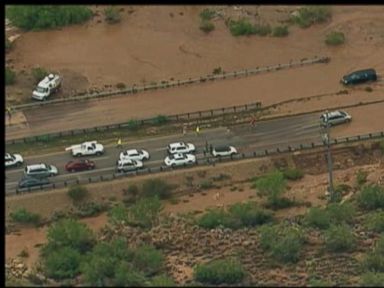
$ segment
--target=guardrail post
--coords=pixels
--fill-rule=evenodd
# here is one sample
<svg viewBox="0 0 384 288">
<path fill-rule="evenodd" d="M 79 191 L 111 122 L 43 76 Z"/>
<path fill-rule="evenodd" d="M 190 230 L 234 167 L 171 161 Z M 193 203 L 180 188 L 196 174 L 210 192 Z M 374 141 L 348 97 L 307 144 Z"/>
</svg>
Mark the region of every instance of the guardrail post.
<svg viewBox="0 0 384 288">
<path fill-rule="evenodd" d="M 253 155 L 253 157 L 256 157 L 256 152 L 254 150 Z"/>
<path fill-rule="evenodd" d="M 234 112 L 236 112 L 236 106 L 232 107 L 234 108 Z"/>
<path fill-rule="evenodd" d="M 313 149 L 314 147 L 315 146 L 313 142 L 312 141 L 311 145 Z"/>
<path fill-rule="evenodd" d="M 359 134 L 357 137 L 359 141 L 361 137 L 360 136 Z"/>
<path fill-rule="evenodd" d="M 245 154 L 243 152 L 242 154 L 242 158 L 244 159 L 245 158 Z"/>
<path fill-rule="evenodd" d="M 92 181 L 90 176 L 88 179 L 89 183 L 93 182 Z"/>
<path fill-rule="evenodd" d="M 268 151 L 269 150 L 265 149 L 265 155 L 268 155 Z"/>
<path fill-rule="evenodd" d="M 76 184 L 79 184 L 79 179 L 76 179 Z"/>
<path fill-rule="evenodd" d="M 213 110 L 212 109 L 210 110 L 211 116 L 213 116 Z"/>
<path fill-rule="evenodd" d="M 160 167 L 160 171 L 162 172 L 163 171 L 163 167 L 161 165 Z"/>
<path fill-rule="evenodd" d="M 346 142 L 349 142 L 349 137 L 344 138 L 346 139 Z"/>
<path fill-rule="evenodd" d="M 372 133 L 369 133 L 369 138 L 372 138 Z"/>
<path fill-rule="evenodd" d="M 190 118 L 190 113 L 187 113 L 187 116 L 189 120 Z"/>
<path fill-rule="evenodd" d="M 64 187 L 67 187 L 67 183 L 68 182 L 64 181 Z"/>
<path fill-rule="evenodd" d="M 279 147 L 276 148 L 277 153 L 281 152 L 280 151 Z"/>
</svg>

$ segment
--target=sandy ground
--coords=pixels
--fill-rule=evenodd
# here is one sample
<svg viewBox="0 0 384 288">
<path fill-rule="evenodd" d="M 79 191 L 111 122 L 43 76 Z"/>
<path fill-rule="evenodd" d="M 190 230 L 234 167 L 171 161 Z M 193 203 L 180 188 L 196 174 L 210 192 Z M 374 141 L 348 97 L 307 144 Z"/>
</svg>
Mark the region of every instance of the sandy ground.
<svg viewBox="0 0 384 288">
<path fill-rule="evenodd" d="M 202 212 L 206 209 L 220 207 L 224 207 L 236 203 L 250 200 L 259 202 L 263 201 L 256 195 L 255 190 L 250 188 L 250 183 L 233 185 L 238 188 L 232 192 L 230 187 L 226 187 L 219 189 L 206 190 L 199 194 L 196 194 L 192 197 L 187 195 L 180 197 L 178 204 L 172 204 L 169 202 L 164 202 L 164 213 L 185 213 L 198 211 Z M 6 235 L 5 240 L 5 259 L 16 257 L 25 248 L 29 253 L 29 257 L 24 260 L 27 265 L 33 265 L 38 258 L 39 252 L 39 244 L 44 244 L 46 240 L 47 227 L 37 228 L 21 228 L 19 232 L 15 234 Z M 305 175 L 302 180 L 295 182 L 289 182 L 290 189 L 286 192 L 286 196 L 293 197 L 297 200 L 308 201 L 312 203 L 312 206 L 324 205 L 326 201 L 321 199 L 325 193 L 328 181 L 328 174 L 321 174 L 319 175 Z M 349 168 L 345 170 L 338 170 L 334 172 L 334 183 L 344 183 L 354 187 L 355 183 L 355 177 L 357 169 L 362 169 L 369 172 L 368 181 L 375 183 L 384 175 L 384 166 L 379 164 Z M 90 228 L 96 232 L 106 224 L 108 219 L 106 213 L 104 213 L 96 217 L 81 219 L 80 221 L 87 224 Z M 296 207 L 275 212 L 277 217 L 287 217 L 305 213 L 308 208 L 304 207 Z"/>
</svg>

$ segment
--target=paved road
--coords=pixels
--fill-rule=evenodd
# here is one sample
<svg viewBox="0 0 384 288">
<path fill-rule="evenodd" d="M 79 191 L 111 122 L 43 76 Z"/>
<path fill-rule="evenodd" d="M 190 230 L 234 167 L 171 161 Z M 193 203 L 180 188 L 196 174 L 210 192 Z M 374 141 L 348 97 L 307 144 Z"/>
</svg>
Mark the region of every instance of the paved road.
<svg viewBox="0 0 384 288">
<path fill-rule="evenodd" d="M 124 146 L 124 149 L 132 148 L 145 149 L 150 153 L 151 159 L 143 164 L 147 167 L 157 167 L 164 165 L 163 161 L 166 155 L 166 147 L 170 142 L 183 141 L 194 143 L 197 151 L 197 159 L 203 159 L 206 142 L 213 145 L 228 144 L 235 146 L 239 153 L 258 151 L 280 147 L 285 148 L 289 145 L 302 144 L 321 141 L 321 133 L 318 121 L 318 114 L 310 114 L 299 116 L 258 122 L 254 128 L 249 125 L 244 125 L 232 127 L 229 133 L 225 127 L 206 130 L 201 130 L 199 137 L 193 133 L 188 134 L 184 136 L 180 135 L 173 135 L 148 139 L 132 142 Z M 87 178 L 91 176 L 101 175 L 106 173 L 111 174 L 116 170 L 116 163 L 120 150 L 115 147 L 107 146 L 105 154 L 98 157 L 88 157 L 96 163 L 96 170 L 73 173 L 69 173 L 64 170 L 64 165 L 73 158 L 70 153 L 65 151 L 41 156 L 32 156 L 25 159 L 26 164 L 45 163 L 55 165 L 59 171 L 59 175 L 51 178 L 51 182 L 60 182 L 64 180 Z M 6 193 L 13 193 L 16 186 L 23 173 L 23 168 L 14 168 L 6 171 Z"/>
</svg>

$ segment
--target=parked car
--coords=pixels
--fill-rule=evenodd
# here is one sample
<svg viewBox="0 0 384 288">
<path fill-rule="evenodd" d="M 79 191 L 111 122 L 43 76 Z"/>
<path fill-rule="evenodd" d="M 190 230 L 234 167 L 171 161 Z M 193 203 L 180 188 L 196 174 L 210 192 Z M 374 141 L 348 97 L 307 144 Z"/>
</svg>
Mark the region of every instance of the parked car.
<svg viewBox="0 0 384 288">
<path fill-rule="evenodd" d="M 221 145 L 223 146 L 219 146 L 213 147 L 212 151 L 212 155 L 215 157 L 230 156 L 237 154 L 237 151 L 235 147 L 227 145 Z"/>
<path fill-rule="evenodd" d="M 22 156 L 19 154 L 15 154 L 5 153 L 5 167 L 21 166 L 23 163 L 24 162 Z"/>
<path fill-rule="evenodd" d="M 195 155 L 190 154 L 176 153 L 177 154 L 172 154 L 166 157 L 164 161 L 166 165 L 171 167 L 187 165 L 195 164 L 196 163 L 196 159 Z"/>
<path fill-rule="evenodd" d="M 190 143 L 180 142 L 175 142 L 177 143 L 172 143 L 167 146 L 167 148 L 168 154 L 185 153 L 190 153 L 195 152 L 195 147 L 194 145 Z"/>
<path fill-rule="evenodd" d="M 86 159 L 80 159 L 76 160 L 70 161 L 65 165 L 65 170 L 69 172 L 75 172 L 79 171 L 90 170 L 95 168 L 95 164 L 93 161 Z"/>
<path fill-rule="evenodd" d="M 130 149 L 120 153 L 120 159 L 123 160 L 140 160 L 138 161 L 148 160 L 150 157 L 149 153 L 145 150 L 139 149 Z"/>
<path fill-rule="evenodd" d="M 352 118 L 347 112 L 341 111 L 333 111 L 331 112 L 325 113 L 320 116 L 320 121 L 322 126 L 326 126 L 327 124 L 327 119 L 330 126 L 333 126 L 339 124 L 351 122 Z"/>
<path fill-rule="evenodd" d="M 35 89 L 32 94 L 32 98 L 42 101 L 47 100 L 47 98 L 59 89 L 61 85 L 62 81 L 61 77 L 58 75 L 50 74 L 47 76 L 42 80 L 41 80 Z"/>
<path fill-rule="evenodd" d="M 27 165 L 24 170 L 24 174 L 27 176 L 37 177 L 42 178 L 56 175 L 58 174 L 58 170 L 55 166 L 51 165 L 47 165 L 47 164 L 42 163 L 40 164 Z"/>
<path fill-rule="evenodd" d="M 27 177 L 24 177 L 19 181 L 18 186 L 20 188 L 26 188 L 35 186 L 39 186 L 43 185 L 50 184 L 50 181 L 46 178 Z"/>
<path fill-rule="evenodd" d="M 120 172 L 125 172 L 134 171 L 143 168 L 143 162 L 138 160 L 121 160 L 121 159 L 117 161 L 117 171 Z"/>
<path fill-rule="evenodd" d="M 356 71 L 344 76 L 341 80 L 341 83 L 345 85 L 351 85 L 358 84 L 370 81 L 376 81 L 377 79 L 377 75 L 375 70 L 373 69 L 364 69 L 366 70 L 362 70 Z"/>
</svg>

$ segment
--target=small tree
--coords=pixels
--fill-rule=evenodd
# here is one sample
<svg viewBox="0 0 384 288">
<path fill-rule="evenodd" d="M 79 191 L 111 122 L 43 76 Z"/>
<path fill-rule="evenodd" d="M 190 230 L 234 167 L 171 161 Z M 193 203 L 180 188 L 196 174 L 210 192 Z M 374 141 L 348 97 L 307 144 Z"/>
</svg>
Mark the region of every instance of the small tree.
<svg viewBox="0 0 384 288">
<path fill-rule="evenodd" d="M 255 185 L 261 196 L 266 196 L 268 204 L 275 208 L 278 204 L 281 196 L 284 192 L 286 187 L 286 182 L 285 182 L 283 173 L 277 170 L 270 173 L 265 176 L 261 177 L 255 181 Z"/>
<path fill-rule="evenodd" d="M 333 46 L 342 45 L 345 41 L 345 37 L 344 33 L 335 31 L 333 31 L 326 35 L 325 43 L 328 45 Z"/>
<path fill-rule="evenodd" d="M 384 272 L 384 235 L 382 235 L 378 241 L 376 243 L 375 247 L 372 252 L 373 253 L 369 253 L 365 259 L 364 263 L 365 268 L 370 271 L 375 272 Z"/>
<path fill-rule="evenodd" d="M 150 286 L 159 287 L 175 287 L 176 285 L 172 278 L 171 278 L 167 276 L 162 274 L 163 275 L 159 275 L 152 278 L 151 281 Z"/>
<path fill-rule="evenodd" d="M 148 282 L 144 274 L 129 263 L 123 262 L 122 262 L 117 266 L 115 275 L 112 282 L 114 286 L 119 287 L 141 287 Z"/>
<path fill-rule="evenodd" d="M 377 185 L 368 185 L 363 187 L 361 192 L 358 195 L 357 199 L 360 206 L 361 207 L 366 210 L 372 210 L 380 208 L 384 209 L 384 187 Z"/>
<path fill-rule="evenodd" d="M 240 227 L 242 223 L 239 223 L 239 220 L 232 217 L 222 209 L 210 209 L 198 219 L 197 224 L 201 227 L 207 229 L 212 229 L 221 226 L 235 229 Z"/>
<path fill-rule="evenodd" d="M 46 69 L 40 67 L 36 67 L 31 69 L 31 73 L 34 80 L 34 83 L 37 84 L 47 76 L 48 76 L 49 73 L 48 72 Z"/>
<path fill-rule="evenodd" d="M 76 249 L 69 247 L 62 247 L 56 250 L 52 250 L 49 254 L 47 254 L 44 260 L 44 271 L 47 276 L 56 280 L 66 279 L 70 278 L 74 278 L 80 271 L 80 267 L 81 257 L 80 253 Z"/>
<path fill-rule="evenodd" d="M 289 27 L 285 25 L 283 26 L 277 26 L 273 28 L 272 32 L 272 36 L 277 37 L 284 37 L 288 35 L 289 33 L 288 28 Z"/>
<path fill-rule="evenodd" d="M 199 28 L 203 31 L 203 32 L 208 33 L 214 30 L 215 29 L 215 25 L 212 22 L 205 20 L 203 21 L 202 21 Z"/>
<path fill-rule="evenodd" d="M 349 227 L 344 224 L 342 225 L 332 225 L 326 232 L 325 237 L 325 241 L 327 249 L 333 252 L 344 252 L 353 250 L 354 247 L 356 243 L 356 241 L 355 237 L 351 231 Z"/>
<path fill-rule="evenodd" d="M 68 197 L 70 197 L 74 204 L 79 204 L 77 203 L 81 202 L 87 198 L 89 194 L 87 188 L 84 186 L 79 185 L 75 184 L 69 188 L 67 193 Z"/>
<path fill-rule="evenodd" d="M 161 251 L 157 250 L 151 246 L 146 245 L 138 247 L 134 252 L 133 265 L 139 270 L 144 272 L 144 274 L 150 276 L 157 273 L 162 270 L 164 263 L 164 257 Z"/>
<path fill-rule="evenodd" d="M 158 196 L 161 199 L 165 199 L 170 198 L 173 187 L 165 181 L 164 180 L 159 178 L 154 178 L 156 179 L 149 179 L 144 182 L 142 188 L 143 195 L 146 197 Z"/>
<path fill-rule="evenodd" d="M 384 211 L 381 211 L 368 215 L 365 221 L 366 227 L 370 230 L 380 233 L 384 232 Z"/>
<path fill-rule="evenodd" d="M 379 273 L 370 272 L 363 274 L 361 277 L 361 285 L 365 287 L 379 287 L 383 286 L 384 280 L 384 273 Z"/>
<path fill-rule="evenodd" d="M 12 221 L 25 224 L 33 224 L 38 225 L 41 221 L 41 217 L 39 214 L 30 212 L 28 211 L 24 208 L 20 208 L 10 213 L 10 217 Z"/>
<path fill-rule="evenodd" d="M 129 208 L 130 224 L 138 225 L 144 228 L 149 228 L 153 226 L 157 222 L 159 214 L 163 207 L 162 204 L 157 196 L 152 197 L 148 197 L 139 199 L 133 206 Z"/>
<path fill-rule="evenodd" d="M 104 11 L 105 15 L 105 19 L 108 23 L 113 24 L 117 23 L 121 21 L 121 16 L 119 11 L 117 7 L 113 6 L 109 6 L 111 7 L 107 7 Z"/>
<path fill-rule="evenodd" d="M 136 131 L 140 128 L 140 122 L 138 120 L 132 119 L 130 120 L 129 120 L 127 124 L 127 128 L 131 131 L 135 132 Z"/>
<path fill-rule="evenodd" d="M 304 174 L 302 171 L 296 168 L 287 168 L 283 170 L 283 174 L 285 179 L 292 180 L 298 180 L 302 178 L 303 178 Z"/>
<path fill-rule="evenodd" d="M 13 85 L 16 81 L 16 75 L 15 73 L 11 68 L 7 67 L 5 69 L 5 85 Z"/>
<path fill-rule="evenodd" d="M 359 187 L 360 187 L 367 182 L 367 180 L 368 172 L 361 169 L 360 168 L 357 172 L 356 177 L 356 182 Z"/>
<path fill-rule="evenodd" d="M 245 272 L 239 262 L 233 259 L 221 259 L 219 260 L 214 260 L 209 263 L 205 264 L 197 265 L 194 270 L 194 278 L 198 281 L 205 284 L 219 285 L 220 284 L 232 284 L 241 283 L 245 276 Z"/>
<path fill-rule="evenodd" d="M 320 208 L 321 207 L 312 207 L 306 215 L 304 220 L 307 225 L 313 227 L 321 229 L 326 229 L 330 226 L 331 222 L 330 216 L 329 215 L 325 210 Z"/>
<path fill-rule="evenodd" d="M 249 202 L 247 203 L 237 203 L 229 207 L 229 212 L 232 218 L 240 219 L 239 220 L 243 226 L 251 227 L 264 224 L 272 220 L 272 213 L 257 206 L 256 203 Z"/>
<path fill-rule="evenodd" d="M 332 203 L 327 206 L 326 211 L 328 214 L 331 221 L 335 224 L 350 223 L 352 222 L 355 215 L 355 209 L 353 205 L 349 203 L 345 202 L 341 204 L 336 203 Z"/>
<path fill-rule="evenodd" d="M 202 10 L 199 15 L 201 19 L 201 20 L 205 21 L 209 21 L 210 20 L 214 17 L 215 17 L 216 13 L 214 10 L 206 8 L 207 9 Z"/>
<path fill-rule="evenodd" d="M 165 124 L 169 122 L 169 118 L 167 116 L 163 115 L 159 115 L 154 119 L 154 123 L 157 125 L 161 125 Z"/>
<path fill-rule="evenodd" d="M 230 31 L 233 36 L 249 35 L 257 33 L 255 27 L 248 21 L 250 20 L 243 19 L 237 20 L 239 21 L 230 20 L 228 24 L 229 26 Z"/>
<path fill-rule="evenodd" d="M 129 213 L 128 208 L 126 208 L 124 204 L 120 203 L 119 204 L 111 208 L 108 212 L 108 222 L 109 222 L 113 225 L 120 226 L 124 226 L 128 224 L 129 222 Z"/>
</svg>

